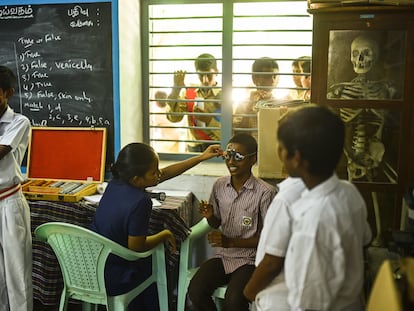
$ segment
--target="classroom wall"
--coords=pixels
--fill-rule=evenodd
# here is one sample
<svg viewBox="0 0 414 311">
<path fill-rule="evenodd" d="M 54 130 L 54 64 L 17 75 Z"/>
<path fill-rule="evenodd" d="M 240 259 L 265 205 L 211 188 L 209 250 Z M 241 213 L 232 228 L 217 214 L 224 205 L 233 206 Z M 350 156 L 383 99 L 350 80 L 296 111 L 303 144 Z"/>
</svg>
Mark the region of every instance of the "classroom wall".
<svg viewBox="0 0 414 311">
<path fill-rule="evenodd" d="M 120 77 L 120 131 L 121 147 L 131 142 L 142 141 L 143 137 L 142 122 L 143 118 L 142 113 L 142 103 L 141 96 L 142 92 L 141 79 L 141 51 L 140 28 L 140 0 L 119 0 L 119 33 Z"/>
</svg>

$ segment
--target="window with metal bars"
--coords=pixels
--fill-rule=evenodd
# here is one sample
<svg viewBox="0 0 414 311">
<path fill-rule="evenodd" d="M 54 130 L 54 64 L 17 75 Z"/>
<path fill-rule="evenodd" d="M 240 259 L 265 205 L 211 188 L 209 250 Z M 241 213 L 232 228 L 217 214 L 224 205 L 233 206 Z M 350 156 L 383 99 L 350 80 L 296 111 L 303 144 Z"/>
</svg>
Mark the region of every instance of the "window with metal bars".
<svg viewBox="0 0 414 311">
<path fill-rule="evenodd" d="M 163 158 L 178 158 L 173 155 L 200 151 L 211 143 L 225 144 L 235 132 L 248 132 L 257 137 L 257 111 L 261 105 L 278 104 L 294 100 L 303 101 L 310 90 L 310 86 L 299 81 L 310 77 L 310 59 L 312 47 L 312 17 L 307 12 L 307 0 L 261 1 L 154 1 L 142 2 L 143 94 L 144 106 L 144 116 L 148 116 L 148 122 L 144 130 L 145 138 Z M 298 68 L 292 67 L 300 59 Z"/>
</svg>

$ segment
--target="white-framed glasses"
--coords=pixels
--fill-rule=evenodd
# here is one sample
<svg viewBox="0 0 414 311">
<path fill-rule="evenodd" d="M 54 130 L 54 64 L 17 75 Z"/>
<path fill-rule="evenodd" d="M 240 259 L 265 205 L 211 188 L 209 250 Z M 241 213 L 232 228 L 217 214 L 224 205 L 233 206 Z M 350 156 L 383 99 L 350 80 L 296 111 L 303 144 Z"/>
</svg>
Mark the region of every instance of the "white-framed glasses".
<svg viewBox="0 0 414 311">
<path fill-rule="evenodd" d="M 245 159 L 247 157 L 252 156 L 256 154 L 256 152 L 250 153 L 251 154 L 242 155 L 241 153 L 237 152 L 233 149 L 227 149 L 223 154 L 222 158 L 226 160 L 230 160 L 232 158 L 236 161 L 241 161 Z"/>
</svg>

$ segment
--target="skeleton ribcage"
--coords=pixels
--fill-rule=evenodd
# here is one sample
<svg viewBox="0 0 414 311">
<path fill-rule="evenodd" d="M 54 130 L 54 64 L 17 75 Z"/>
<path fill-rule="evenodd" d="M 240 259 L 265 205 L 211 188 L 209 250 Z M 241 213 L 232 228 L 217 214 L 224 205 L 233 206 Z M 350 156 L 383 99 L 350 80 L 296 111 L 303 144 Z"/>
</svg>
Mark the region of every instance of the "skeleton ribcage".
<svg viewBox="0 0 414 311">
<path fill-rule="evenodd" d="M 378 157 L 378 150 L 374 149 L 379 147 L 372 142 L 379 142 L 382 137 L 382 132 L 384 121 L 383 111 L 379 109 L 362 109 L 340 108 L 340 114 L 341 118 L 345 123 L 349 130 L 345 145 L 346 153 L 349 160 L 368 169 L 377 167 L 382 157 Z M 383 153 L 382 149 L 379 153 Z"/>
<path fill-rule="evenodd" d="M 370 100 L 379 99 L 386 99 L 390 98 L 389 87 L 386 83 L 382 82 L 368 82 L 364 83 L 358 82 L 351 82 L 347 83 L 342 83 L 336 84 L 330 87 L 328 94 L 330 98 L 351 99 L 372 99 Z"/>
</svg>

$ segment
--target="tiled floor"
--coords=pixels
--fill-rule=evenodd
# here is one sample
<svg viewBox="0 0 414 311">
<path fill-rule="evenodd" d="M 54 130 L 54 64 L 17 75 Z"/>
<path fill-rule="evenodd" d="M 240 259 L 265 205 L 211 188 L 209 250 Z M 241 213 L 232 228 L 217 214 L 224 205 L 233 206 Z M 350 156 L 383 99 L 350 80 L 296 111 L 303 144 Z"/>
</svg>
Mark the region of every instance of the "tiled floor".
<svg viewBox="0 0 414 311">
<path fill-rule="evenodd" d="M 367 265 L 366 269 L 365 282 L 365 300 L 369 296 L 369 292 L 376 275 L 382 262 L 387 259 L 396 260 L 400 257 L 398 254 L 391 252 L 386 248 L 378 247 L 369 247 L 366 252 Z M 34 311 L 57 311 L 59 306 L 44 306 L 35 300 L 34 307 Z M 81 304 L 69 304 L 67 311 L 81 311 L 82 309 Z M 103 307 L 98 310 L 105 310 L 105 308 Z"/>
<path fill-rule="evenodd" d="M 34 302 L 34 306 L 33 311 L 58 311 L 59 307 L 57 306 L 43 306 L 40 302 L 35 300 Z M 82 306 L 80 304 L 78 305 L 72 304 L 70 303 L 67 309 L 67 311 L 80 311 L 82 310 Z"/>
</svg>

